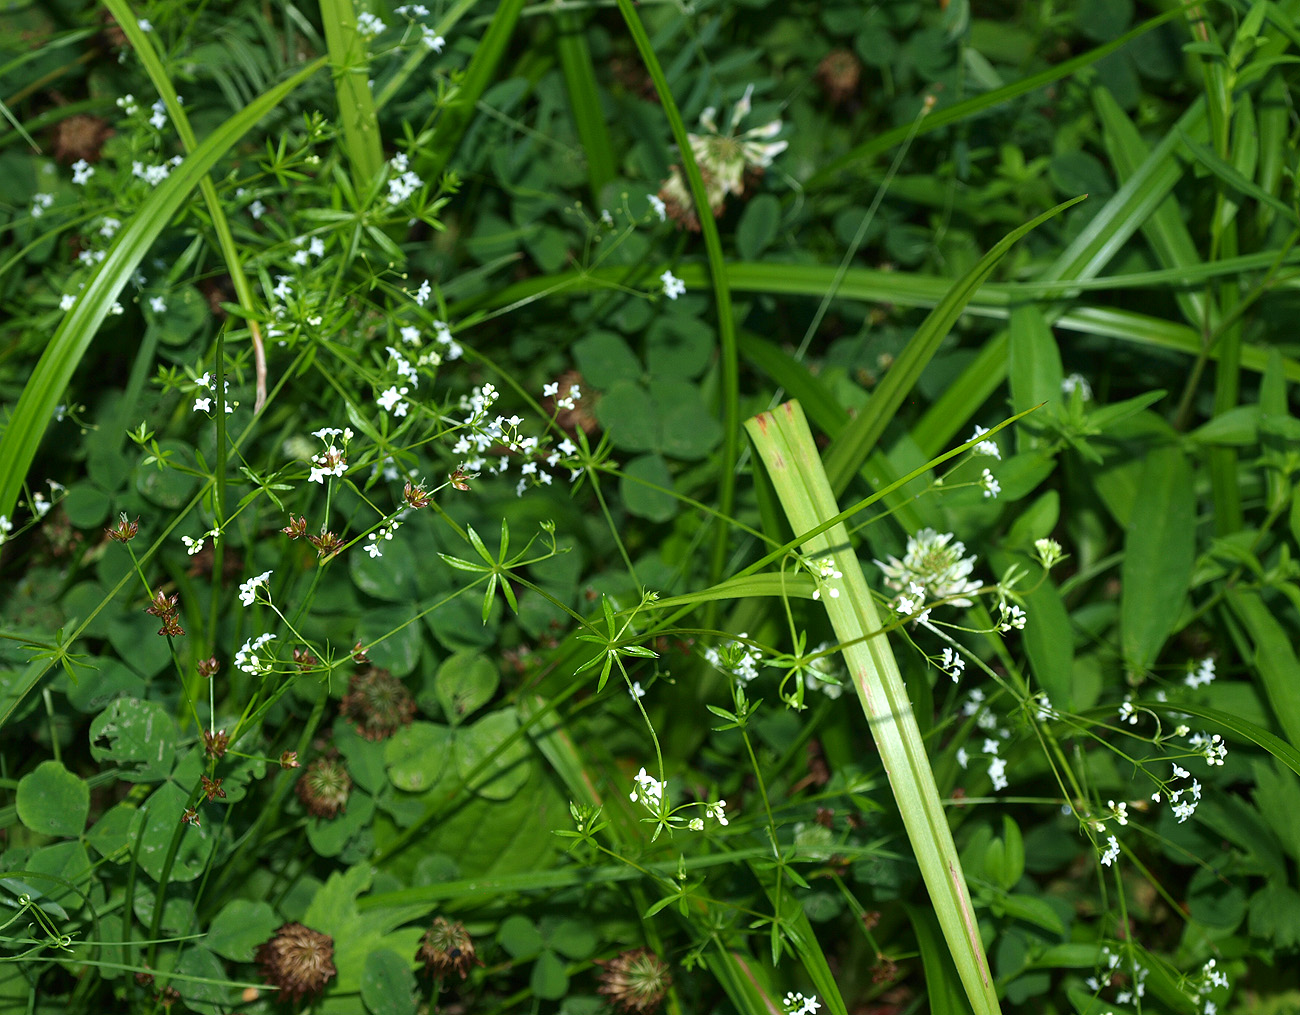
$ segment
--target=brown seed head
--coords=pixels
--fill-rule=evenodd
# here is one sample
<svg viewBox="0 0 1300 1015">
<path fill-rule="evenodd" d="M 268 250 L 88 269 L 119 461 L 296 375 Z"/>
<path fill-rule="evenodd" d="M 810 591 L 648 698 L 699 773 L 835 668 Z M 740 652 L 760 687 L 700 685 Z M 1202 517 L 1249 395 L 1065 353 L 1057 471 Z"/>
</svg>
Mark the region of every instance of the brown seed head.
<svg viewBox="0 0 1300 1015">
<path fill-rule="evenodd" d="M 430 499 L 422 483 L 413 485 L 409 480 L 405 483 L 403 496 L 407 504 L 414 509 L 419 509 L 429 505 Z"/>
<path fill-rule="evenodd" d="M 438 916 L 422 937 L 416 956 L 417 960 L 424 962 L 426 973 L 440 980 L 454 970 L 462 979 L 466 978 L 472 965 L 484 965 L 477 957 L 474 942 L 462 923 L 448 921 Z"/>
<path fill-rule="evenodd" d="M 212 678 L 220 670 L 220 664 L 215 657 L 210 657 L 205 660 L 200 660 L 197 667 L 199 676 L 206 679 Z"/>
<path fill-rule="evenodd" d="M 303 772 L 296 785 L 295 791 L 305 807 L 312 815 L 326 819 L 332 819 L 345 808 L 353 782 L 342 762 L 338 758 L 322 757 L 312 762 Z"/>
<path fill-rule="evenodd" d="M 281 925 L 273 938 L 258 947 L 255 958 L 261 968 L 263 979 L 280 990 L 280 999 L 292 1002 L 319 995 L 327 983 L 337 972 L 332 960 L 334 951 L 332 938 L 295 922 Z"/>
<path fill-rule="evenodd" d="M 301 516 L 296 517 L 291 514 L 289 524 L 280 530 L 284 534 L 288 535 L 292 540 L 306 536 L 307 530 L 307 523 L 305 517 Z"/>
<path fill-rule="evenodd" d="M 668 966 L 656 955 L 644 947 L 623 952 L 613 960 L 597 961 L 604 971 L 600 974 L 598 992 L 607 996 L 623 1011 L 641 1015 L 648 1015 L 659 1008 L 671 983 Z"/>
<path fill-rule="evenodd" d="M 286 770 L 299 768 L 299 763 L 296 751 L 285 750 L 280 757 L 280 762 L 281 768 Z"/>
<path fill-rule="evenodd" d="M 130 521 L 125 513 L 121 513 L 118 522 L 115 526 L 107 528 L 105 531 L 109 538 L 115 541 L 125 543 L 136 536 L 138 532 L 138 519 Z"/>
<path fill-rule="evenodd" d="M 375 741 L 389 738 L 399 727 L 412 723 L 417 707 L 405 685 L 388 671 L 380 668 L 372 668 L 351 678 L 348 692 L 341 701 L 340 713 L 353 723 L 358 733 L 368 740 Z"/>
<path fill-rule="evenodd" d="M 855 95 L 860 81 L 862 66 L 855 54 L 847 49 L 836 49 L 827 54 L 818 64 L 815 75 L 824 93 L 831 104 L 837 106 L 843 104 Z"/>
<path fill-rule="evenodd" d="M 228 733 L 224 729 L 214 732 L 203 731 L 202 736 L 205 752 L 210 757 L 216 759 L 223 758 L 228 749 L 230 738 Z"/>
</svg>

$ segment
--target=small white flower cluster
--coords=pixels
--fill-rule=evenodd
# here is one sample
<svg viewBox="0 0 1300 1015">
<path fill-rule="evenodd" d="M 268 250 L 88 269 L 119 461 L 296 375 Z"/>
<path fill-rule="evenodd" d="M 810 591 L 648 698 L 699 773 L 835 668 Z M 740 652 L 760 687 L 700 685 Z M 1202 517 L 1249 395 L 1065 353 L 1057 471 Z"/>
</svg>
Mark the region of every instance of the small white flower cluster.
<svg viewBox="0 0 1300 1015">
<path fill-rule="evenodd" d="M 323 428 L 311 434 L 327 444 L 326 449 L 313 457 L 308 481 L 324 484 L 327 476 L 341 477 L 346 473 L 347 467 L 346 453 L 348 444 L 354 435 L 350 428 Z M 338 448 L 333 442 L 335 436 L 342 436 L 342 449 Z"/>
<path fill-rule="evenodd" d="M 785 996 L 783 1003 L 786 1015 L 814 1015 L 822 1006 L 815 996 L 806 996 L 801 993 L 793 992 L 788 992 Z"/>
<path fill-rule="evenodd" d="M 819 657 L 808 663 L 802 670 L 804 685 L 809 691 L 819 691 L 832 700 L 838 699 L 843 694 L 844 686 L 833 655 L 819 655 L 831 646 L 829 642 L 822 642 L 813 649 L 811 654 Z"/>
<path fill-rule="evenodd" d="M 1183 823 L 1194 814 L 1202 796 L 1202 787 L 1198 780 L 1192 779 L 1190 785 L 1181 787 L 1169 793 L 1169 799 L 1174 813 L 1179 823 Z M 1190 772 L 1173 762 L 1172 767 L 1172 778 L 1177 779 L 1191 778 Z M 1152 795 L 1152 801 L 1159 803 L 1162 794 L 1158 791 Z"/>
<path fill-rule="evenodd" d="M 940 668 L 949 675 L 955 684 L 966 668 L 966 661 L 959 651 L 949 646 L 944 648 L 939 664 Z"/>
<path fill-rule="evenodd" d="M 912 581 L 906 590 L 897 597 L 895 604 L 895 611 L 902 615 L 909 616 L 918 611 L 915 622 L 924 624 L 928 621 L 932 611 L 928 608 L 924 608 L 926 591 L 925 587 L 916 581 Z"/>
<path fill-rule="evenodd" d="M 32 204 L 29 215 L 33 218 L 41 218 L 46 210 L 54 204 L 54 195 L 49 193 L 35 193 L 32 198 Z"/>
<path fill-rule="evenodd" d="M 1107 947 L 1102 950 L 1102 959 L 1107 967 L 1100 974 L 1088 977 L 1084 981 L 1086 986 L 1095 993 L 1098 993 L 1112 982 L 1113 975 L 1120 965 L 1120 955 Z M 1146 992 L 1145 983 L 1150 969 L 1134 963 L 1131 973 L 1132 988 L 1123 990 L 1117 993 L 1115 1000 L 1118 1004 L 1127 1005 L 1144 997 Z"/>
<path fill-rule="evenodd" d="M 660 222 L 666 221 L 667 213 L 666 203 L 658 195 L 649 195 L 647 199 L 653 212 L 658 218 Z"/>
<path fill-rule="evenodd" d="M 973 688 L 962 708 L 962 715 L 969 717 L 974 716 L 978 728 L 987 734 L 977 754 L 988 759 L 988 774 L 995 792 L 1006 788 L 1010 785 L 1006 775 L 1006 760 L 1000 756 L 1000 740 L 1007 740 L 1011 735 L 1010 730 L 1000 726 L 998 717 L 985 703 L 986 695 L 981 688 Z M 966 769 L 972 760 L 971 754 L 965 746 L 957 750 L 955 757 L 961 768 Z"/>
<path fill-rule="evenodd" d="M 808 565 L 813 572 L 819 586 L 814 592 L 812 597 L 815 601 L 820 599 L 824 586 L 830 598 L 834 599 L 840 597 L 840 589 L 830 584 L 830 582 L 843 578 L 842 572 L 836 568 L 833 557 L 825 557 Z"/>
<path fill-rule="evenodd" d="M 1221 736 L 1217 734 L 1211 735 L 1202 732 L 1192 735 L 1189 739 L 1189 745 L 1198 750 L 1206 760 L 1209 767 L 1224 765 L 1227 752 L 1226 744 Z"/>
<path fill-rule="evenodd" d="M 630 798 L 633 803 L 640 802 L 654 814 L 661 810 L 666 795 L 667 781 L 660 781 L 647 774 L 646 769 L 642 767 L 634 779 L 636 786 L 630 793 Z"/>
<path fill-rule="evenodd" d="M 1208 656 L 1196 664 L 1189 664 L 1188 673 L 1184 680 L 1184 684 L 1189 688 L 1193 689 L 1208 685 L 1214 681 L 1216 674 L 1216 666 L 1214 658 Z"/>
<path fill-rule="evenodd" d="M 221 534 L 219 529 L 214 528 L 202 534 L 196 539 L 186 536 L 182 536 L 181 540 L 185 547 L 188 555 L 193 556 L 198 554 L 204 548 L 205 542 L 208 538 L 217 539 Z"/>
<path fill-rule="evenodd" d="M 994 499 L 997 497 L 1001 490 L 1000 484 L 993 475 L 990 469 L 985 468 L 982 473 L 980 482 L 985 498 Z"/>
<path fill-rule="evenodd" d="M 671 300 L 675 300 L 686 292 L 686 287 L 683 281 L 673 275 L 670 270 L 665 270 L 659 278 L 663 284 L 663 293 Z"/>
<path fill-rule="evenodd" d="M 1132 693 L 1127 693 L 1118 710 L 1119 722 L 1131 725 L 1137 725 L 1139 718 L 1137 712 L 1132 702 Z"/>
<path fill-rule="evenodd" d="M 559 386 L 558 382 L 546 383 L 543 388 L 543 397 L 555 397 L 555 407 L 560 410 L 573 410 L 581 396 L 580 386 L 575 384 L 570 385 L 567 395 L 561 397 L 558 392 Z"/>
<path fill-rule="evenodd" d="M 401 525 L 401 521 L 395 520 L 387 527 L 381 527 L 368 535 L 364 551 L 372 558 L 378 558 L 382 556 L 381 541 L 391 541 L 393 534 Z"/>
<path fill-rule="evenodd" d="M 1093 396 L 1090 386 L 1085 378 L 1080 373 L 1073 373 L 1062 379 L 1061 388 L 1064 395 L 1071 395 L 1077 391 L 1083 401 L 1091 401 Z"/>
<path fill-rule="evenodd" d="M 73 171 L 72 182 L 75 185 L 84 186 L 95 173 L 94 167 L 83 158 L 73 163 L 71 167 Z"/>
<path fill-rule="evenodd" d="M 362 12 L 357 15 L 356 26 L 358 33 L 363 36 L 372 38 L 381 34 L 385 31 L 387 26 L 380 18 L 370 12 Z"/>
<path fill-rule="evenodd" d="M 3 545 L 7 540 L 14 527 L 13 523 L 9 519 L 6 515 L 0 515 L 0 545 Z"/>
<path fill-rule="evenodd" d="M 1042 538 L 1035 540 L 1034 545 L 1037 558 L 1040 564 L 1046 569 L 1050 569 L 1063 558 L 1062 546 L 1056 540 L 1049 538 Z"/>
<path fill-rule="evenodd" d="M 972 450 L 975 455 L 988 456 L 1001 461 L 1000 451 L 993 439 L 980 441 Z M 984 434 L 989 433 L 989 429 L 976 425 L 973 433 L 967 440 L 967 442 L 978 439 Z"/>
<path fill-rule="evenodd" d="M 542 464 L 553 469 L 577 452 L 577 447 L 567 436 L 548 452 L 539 437 L 521 434 L 519 426 L 526 421 L 516 414 L 509 417 L 498 415 L 489 420 L 489 411 L 500 395 L 491 383 L 476 388 L 461 400 L 461 408 L 468 413 L 461 422 L 466 430 L 453 446 L 451 451 L 465 457 L 459 470 L 468 474 L 492 473 L 500 476 L 509 469 L 510 459 L 507 455 L 499 455 L 494 466 L 490 464 L 485 456 L 490 449 L 500 447 L 525 459 L 520 467 L 520 478 L 516 484 L 516 493 L 519 497 L 531 485 L 551 486 L 554 476 L 541 468 Z M 573 408 L 580 393 L 578 385 L 572 385 L 566 398 L 556 400 L 557 407 Z M 576 481 L 584 470 L 570 468 L 570 482 Z M 558 393 L 558 385 L 547 385 L 545 395 Z"/>
<path fill-rule="evenodd" d="M 997 627 L 1000 632 L 1006 632 L 1014 629 L 1023 630 L 1027 621 L 1027 616 L 1020 606 L 1013 604 L 1009 604 L 1004 600 L 999 602 L 999 617 L 997 623 Z"/>
<path fill-rule="evenodd" d="M 1105 850 L 1101 852 L 1100 860 L 1103 866 L 1111 866 L 1120 855 L 1120 846 L 1116 837 L 1112 834 L 1107 837 Z"/>
<path fill-rule="evenodd" d="M 1202 1015 L 1217 1015 L 1217 1004 L 1206 996 L 1217 988 L 1227 989 L 1231 985 L 1228 976 L 1216 968 L 1217 962 L 1215 958 L 1210 958 L 1203 967 L 1200 974 L 1199 981 L 1196 985 L 1197 993 L 1202 1006 L 1201 1011 Z"/>
<path fill-rule="evenodd" d="M 714 820 L 723 826 L 727 826 L 729 821 L 725 814 L 725 800 L 720 799 L 712 803 L 705 804 L 705 818 L 694 818 L 690 820 L 687 827 L 692 831 L 702 831 L 705 826 L 705 820 Z"/>
<path fill-rule="evenodd" d="M 137 159 L 132 162 L 132 175 L 143 180 L 151 186 L 155 187 L 168 178 L 172 169 L 180 165 L 184 157 L 177 155 L 156 165 L 147 165 Z"/>
<path fill-rule="evenodd" d="M 385 412 L 397 417 L 403 417 L 407 415 L 409 404 L 403 400 L 410 390 L 406 385 L 401 387 L 391 386 L 377 397 L 376 401 Z"/>
<path fill-rule="evenodd" d="M 257 600 L 257 590 L 264 587 L 267 592 L 266 602 L 270 602 L 270 597 L 268 581 L 274 571 L 268 570 L 259 575 L 249 579 L 239 586 L 239 597 L 245 608 L 250 606 Z"/>
<path fill-rule="evenodd" d="M 234 666 L 243 672 L 256 675 L 269 669 L 271 659 L 263 660 L 258 654 L 261 648 L 277 637 L 271 633 L 264 633 L 252 639 L 247 640 L 237 652 L 234 659 Z"/>
<path fill-rule="evenodd" d="M 743 682 L 748 683 L 756 678 L 763 663 L 762 651 L 758 648 L 746 645 L 743 640 L 749 636 L 742 632 L 737 640 L 728 643 L 720 648 L 710 647 L 702 651 L 706 661 L 716 668 L 733 676 Z"/>
<path fill-rule="evenodd" d="M 414 172 L 409 169 L 409 159 L 407 154 L 398 152 L 388 163 L 391 175 L 388 181 L 389 192 L 387 198 L 388 204 L 396 206 L 406 201 L 424 185 L 424 181 Z"/>
<path fill-rule="evenodd" d="M 158 130 L 162 130 L 166 125 L 168 121 L 168 117 L 164 100 L 160 98 L 151 106 L 152 115 L 149 118 L 149 123 Z M 180 101 L 180 96 L 178 96 L 178 101 Z"/>
<path fill-rule="evenodd" d="M 298 266 L 308 266 L 312 257 L 319 258 L 323 256 L 325 252 L 324 240 L 320 237 L 299 236 L 293 240 L 293 244 L 298 249 L 290 258 L 291 263 Z"/>
<path fill-rule="evenodd" d="M 212 412 L 212 396 L 196 396 L 192 411 Z M 210 372 L 205 372 L 204 374 L 196 378 L 194 382 L 196 392 L 200 390 L 213 390 L 213 384 Z M 239 403 L 234 402 L 227 398 L 224 403 L 224 410 L 226 414 L 233 413 L 234 409 Z M 224 385 L 224 390 L 228 395 L 229 389 L 229 380 L 225 380 Z"/>
</svg>

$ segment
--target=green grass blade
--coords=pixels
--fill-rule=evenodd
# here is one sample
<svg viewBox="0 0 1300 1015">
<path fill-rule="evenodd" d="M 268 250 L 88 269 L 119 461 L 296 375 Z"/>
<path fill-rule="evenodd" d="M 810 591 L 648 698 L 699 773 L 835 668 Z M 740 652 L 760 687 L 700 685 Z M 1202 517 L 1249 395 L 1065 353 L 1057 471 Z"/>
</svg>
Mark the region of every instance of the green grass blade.
<svg viewBox="0 0 1300 1015">
<path fill-rule="evenodd" d="M 706 195 L 704 183 L 690 145 L 685 125 L 661 66 L 632 0 L 616 0 L 640 55 L 654 84 L 666 118 L 670 126 L 691 191 L 705 244 L 716 309 L 720 345 L 721 391 L 724 439 L 717 473 L 719 477 L 718 506 L 723 517 L 730 515 L 734 506 L 735 468 L 739 453 L 739 361 L 735 323 L 728 277 L 718 230 Z M 714 541 L 709 580 L 715 584 L 722 575 L 730 543 L 724 528 Z"/>
<path fill-rule="evenodd" d="M 591 52 L 586 39 L 584 21 L 571 10 L 556 13 L 557 48 L 578 134 L 587 160 L 589 185 L 595 206 L 600 207 L 602 189 L 615 177 L 615 158 L 595 76 Z"/>
<path fill-rule="evenodd" d="M 1058 205 L 1014 230 L 1001 240 L 964 276 L 951 285 L 947 293 L 918 329 L 873 394 L 867 406 L 849 425 L 832 445 L 826 460 L 826 470 L 834 490 L 841 491 L 875 445 L 953 325 L 979 287 L 1014 244 L 1039 225 L 1084 199 L 1077 197 Z"/>
<path fill-rule="evenodd" d="M 344 144 L 352 169 L 354 190 L 362 194 L 373 185 L 382 169 L 383 155 L 374 99 L 368 80 L 370 69 L 364 41 L 358 31 L 353 0 L 320 0 L 320 7 L 334 83 L 338 113 L 343 126 Z"/>
<path fill-rule="evenodd" d="M 1228 593 L 1227 602 L 1233 614 L 1245 629 L 1252 644 L 1242 646 L 1242 655 L 1250 662 L 1253 648 L 1253 663 L 1283 735 L 1293 744 L 1300 744 L 1300 682 L 1296 678 L 1300 667 L 1290 633 L 1278 622 L 1257 593 L 1246 590 L 1233 590 Z"/>
<path fill-rule="evenodd" d="M 1229 712 L 1179 702 L 1176 707 L 1167 702 L 1149 700 L 1135 703 L 1136 708 L 1166 713 L 1173 720 L 1184 713 L 1217 724 L 1262 748 L 1300 776 L 1300 751 L 1285 740 L 1249 721 Z"/>
<path fill-rule="evenodd" d="M 289 94 L 326 64 L 323 58 L 307 66 L 224 122 L 160 184 L 137 214 L 122 229 L 75 304 L 56 329 L 22 393 L 0 442 L 0 515 L 11 516 L 23 482 L 47 425 L 77 366 L 110 309 L 160 233 L 219 159 L 249 130 Z"/>
<path fill-rule="evenodd" d="M 969 1001 L 977 1015 L 1000 1011 L 960 862 L 915 716 L 888 640 L 882 633 L 876 606 L 842 521 L 813 536 L 803 536 L 802 551 L 811 558 L 832 557 L 843 577 L 835 582 L 840 595 L 821 597 L 868 720 L 919 867 Z M 789 402 L 744 424 L 769 474 L 795 533 L 810 534 L 840 513 L 827 472 L 823 466 L 799 403 Z"/>
</svg>

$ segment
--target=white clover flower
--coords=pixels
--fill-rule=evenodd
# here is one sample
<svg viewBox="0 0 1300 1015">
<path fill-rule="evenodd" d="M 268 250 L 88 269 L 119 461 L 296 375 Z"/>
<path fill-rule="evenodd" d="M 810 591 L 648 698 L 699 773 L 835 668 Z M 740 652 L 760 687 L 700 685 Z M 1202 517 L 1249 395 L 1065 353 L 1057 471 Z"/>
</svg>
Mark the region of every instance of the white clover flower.
<svg viewBox="0 0 1300 1015">
<path fill-rule="evenodd" d="M 85 185 L 95 173 L 95 168 L 83 158 L 78 160 L 72 164 L 72 168 L 73 172 L 72 181 L 74 185 Z"/>
<path fill-rule="evenodd" d="M 900 592 L 915 584 L 924 590 L 926 602 L 952 597 L 951 605 L 964 608 L 973 604 L 968 595 L 983 587 L 982 581 L 969 579 L 977 559 L 974 555 L 964 558 L 965 547 L 961 541 L 953 542 L 953 533 L 941 534 L 930 528 L 926 528 L 909 537 L 905 556 L 901 561 L 891 555 L 888 562 L 873 561 L 884 573 L 886 586 Z"/>
<path fill-rule="evenodd" d="M 687 135 L 690 145 L 697 162 L 704 173 L 710 204 L 720 209 L 726 194 L 741 196 L 744 192 L 744 175 L 749 168 L 760 169 L 770 166 L 774 158 L 788 147 L 788 141 L 770 141 L 782 130 L 782 121 L 777 119 L 739 134 L 735 133 L 740 123 L 751 111 L 752 84 L 733 108 L 726 134 L 722 134 L 716 121 L 716 108 L 710 107 L 701 112 L 700 121 L 705 133 Z"/>
<path fill-rule="evenodd" d="M 268 580 L 273 572 L 269 570 L 252 578 L 241 584 L 239 588 L 239 598 L 245 607 L 251 606 L 256 599 L 258 587 L 267 587 Z"/>
<path fill-rule="evenodd" d="M 663 290 L 665 295 L 671 300 L 675 300 L 681 295 L 685 293 L 686 289 L 684 282 L 674 276 L 671 271 L 666 270 L 660 277 L 663 284 Z"/>
<path fill-rule="evenodd" d="M 1000 460 L 1000 451 L 996 443 L 992 440 L 985 440 L 976 445 L 972 450 L 974 454 L 993 457 Z M 989 429 L 976 425 L 973 434 L 967 440 L 967 442 L 974 440 L 989 432 Z"/>
</svg>

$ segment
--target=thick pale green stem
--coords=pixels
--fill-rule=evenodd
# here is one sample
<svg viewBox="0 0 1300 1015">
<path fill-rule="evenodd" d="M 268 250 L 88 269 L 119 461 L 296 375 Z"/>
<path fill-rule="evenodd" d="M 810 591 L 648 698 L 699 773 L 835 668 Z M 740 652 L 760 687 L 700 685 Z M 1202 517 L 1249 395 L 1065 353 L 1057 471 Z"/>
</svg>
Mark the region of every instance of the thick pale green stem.
<svg viewBox="0 0 1300 1015">
<path fill-rule="evenodd" d="M 804 542 L 802 552 L 814 559 L 831 557 L 842 576 L 828 583 L 819 601 L 825 606 L 866 714 L 922 874 L 951 953 L 973 1009 L 981 1015 L 1000 1011 L 965 880 L 915 717 L 889 643 L 881 632 L 881 626 L 873 599 L 850 543 L 847 529 L 842 522 Z M 746 427 L 768 471 L 794 532 L 809 532 L 840 512 L 801 407 L 793 400 L 748 421 Z"/>
</svg>

